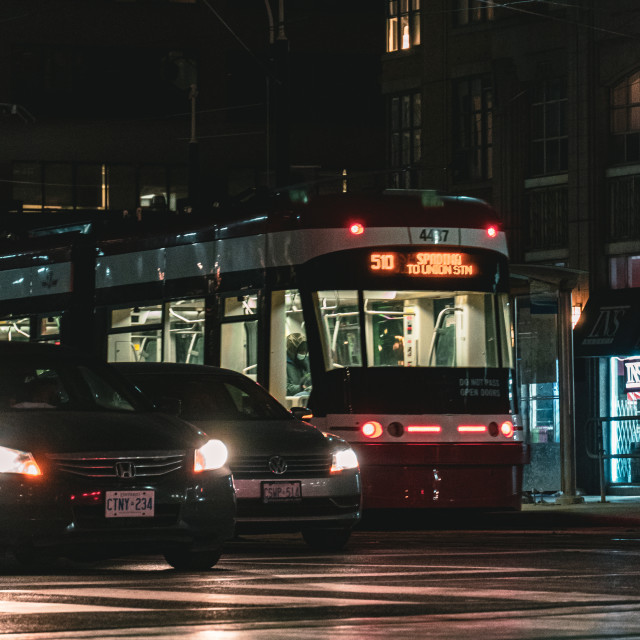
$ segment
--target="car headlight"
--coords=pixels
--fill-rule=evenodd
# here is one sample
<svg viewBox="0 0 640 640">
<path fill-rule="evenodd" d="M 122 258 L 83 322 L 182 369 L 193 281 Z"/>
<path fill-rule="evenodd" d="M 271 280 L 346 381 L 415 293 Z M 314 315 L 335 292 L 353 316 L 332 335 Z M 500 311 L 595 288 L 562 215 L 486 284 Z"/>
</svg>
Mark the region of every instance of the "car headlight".
<svg viewBox="0 0 640 640">
<path fill-rule="evenodd" d="M 220 440 L 212 439 L 195 451 L 194 466 L 194 471 L 199 472 L 218 469 L 222 467 L 227 462 L 228 452 L 226 446 Z"/>
<path fill-rule="evenodd" d="M 34 476 L 43 475 L 31 453 L 0 446 L 0 473 L 13 473 Z"/>
<path fill-rule="evenodd" d="M 333 454 L 331 473 L 335 473 L 350 469 L 354 469 L 358 467 L 358 462 L 357 457 L 353 449 L 349 448 L 336 450 Z"/>
</svg>

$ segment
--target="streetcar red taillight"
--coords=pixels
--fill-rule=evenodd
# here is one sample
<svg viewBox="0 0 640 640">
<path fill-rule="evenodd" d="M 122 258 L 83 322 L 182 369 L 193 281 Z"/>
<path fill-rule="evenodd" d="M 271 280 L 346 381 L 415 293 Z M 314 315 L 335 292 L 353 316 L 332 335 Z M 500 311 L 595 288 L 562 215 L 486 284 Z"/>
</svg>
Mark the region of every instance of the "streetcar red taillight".
<svg viewBox="0 0 640 640">
<path fill-rule="evenodd" d="M 364 230 L 364 225 L 358 222 L 355 222 L 350 225 L 349 229 L 352 235 L 359 235 L 363 234 Z"/>
<path fill-rule="evenodd" d="M 437 433 L 441 432 L 441 426 L 437 425 L 408 425 L 407 428 L 407 432 L 412 433 Z"/>
<path fill-rule="evenodd" d="M 487 431 L 487 427 L 484 425 L 458 425 L 458 432 L 463 433 L 483 433 Z"/>
<path fill-rule="evenodd" d="M 505 437 L 509 438 L 513 436 L 514 434 L 514 425 L 509 421 L 505 421 L 501 426 L 500 428 L 501 432 Z"/>
<path fill-rule="evenodd" d="M 497 228 L 494 226 L 489 226 L 486 231 L 487 231 L 487 235 L 491 238 L 495 238 L 497 236 L 498 232 Z"/>
<path fill-rule="evenodd" d="M 382 435 L 383 431 L 382 425 L 378 422 L 374 421 L 370 421 L 363 424 L 361 428 L 362 434 L 367 437 L 372 439 L 380 437 Z"/>
</svg>

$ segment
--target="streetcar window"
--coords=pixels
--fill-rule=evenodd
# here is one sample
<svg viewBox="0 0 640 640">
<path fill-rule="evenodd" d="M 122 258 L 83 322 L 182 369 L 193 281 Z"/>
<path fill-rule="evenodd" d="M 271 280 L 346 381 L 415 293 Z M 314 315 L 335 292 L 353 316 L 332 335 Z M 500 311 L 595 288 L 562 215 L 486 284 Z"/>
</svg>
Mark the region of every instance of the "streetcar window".
<svg viewBox="0 0 640 640">
<path fill-rule="evenodd" d="M 352 366 L 362 366 L 361 336 L 358 303 L 358 291 L 318 291 L 315 295 L 315 303 L 321 329 L 321 337 L 326 369 L 331 369 Z"/>
<path fill-rule="evenodd" d="M 488 367 L 512 366 L 511 347 L 511 326 L 507 295 L 459 291 L 376 291 L 362 291 L 362 303 L 358 303 L 358 291 L 319 291 L 315 296 L 327 369 L 348 366 L 361 366 L 361 353 L 366 352 L 367 367 Z"/>
<path fill-rule="evenodd" d="M 245 322 L 223 323 L 221 327 L 221 366 L 244 374 L 256 381 L 257 373 L 257 322 Z"/>
<path fill-rule="evenodd" d="M 0 320 L 0 341 L 29 341 L 30 337 L 30 321 L 29 317 L 25 317 L 21 318 L 11 318 Z"/>
<path fill-rule="evenodd" d="M 204 327 L 205 311 L 203 298 L 193 300 L 181 300 L 168 303 L 168 315 L 169 331 L 164 360 L 170 362 L 204 364 Z"/>
</svg>

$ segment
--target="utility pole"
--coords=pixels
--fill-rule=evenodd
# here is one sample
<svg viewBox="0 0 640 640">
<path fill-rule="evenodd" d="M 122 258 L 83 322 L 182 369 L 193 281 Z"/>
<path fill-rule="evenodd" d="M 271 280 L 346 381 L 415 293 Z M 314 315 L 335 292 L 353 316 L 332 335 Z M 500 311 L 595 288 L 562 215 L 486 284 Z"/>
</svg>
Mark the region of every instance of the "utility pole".
<svg viewBox="0 0 640 640">
<path fill-rule="evenodd" d="M 190 84 L 189 99 L 191 103 L 191 133 L 189 143 L 188 166 L 188 194 L 189 206 L 193 209 L 197 209 L 199 202 L 199 149 L 196 134 L 196 100 L 198 93 L 196 84 Z"/>
<path fill-rule="evenodd" d="M 284 0 L 278 0 L 277 24 L 275 23 L 270 0 L 265 0 L 265 5 L 269 22 L 270 67 L 267 78 L 267 136 L 266 140 L 267 152 L 267 174 L 270 183 L 271 161 L 271 144 L 275 143 L 275 188 L 286 186 L 289 182 L 290 153 L 289 144 L 289 45 L 284 26 Z"/>
</svg>

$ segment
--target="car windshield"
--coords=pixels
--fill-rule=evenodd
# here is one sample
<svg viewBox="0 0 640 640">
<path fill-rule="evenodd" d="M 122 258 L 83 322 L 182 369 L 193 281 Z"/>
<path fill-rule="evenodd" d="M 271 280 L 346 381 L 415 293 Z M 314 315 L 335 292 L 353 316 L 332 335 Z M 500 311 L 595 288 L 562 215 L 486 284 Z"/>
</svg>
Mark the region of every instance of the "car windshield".
<svg viewBox="0 0 640 640">
<path fill-rule="evenodd" d="M 120 384 L 117 377 L 113 378 L 86 364 L 67 361 L 52 361 L 51 358 L 29 359 L 18 364 L 4 362 L 0 367 L 0 411 L 62 410 L 133 411 L 146 408 L 143 399 L 136 397 L 135 390 L 129 390 L 127 386 Z"/>
<path fill-rule="evenodd" d="M 227 379 L 221 376 L 195 375 L 163 375 L 147 374 L 130 377 L 139 388 L 155 402 L 163 398 L 176 398 L 182 403 L 180 417 L 188 421 L 198 421 L 215 419 L 231 421 L 292 419 L 291 414 L 260 386 L 249 379 Z"/>
</svg>

